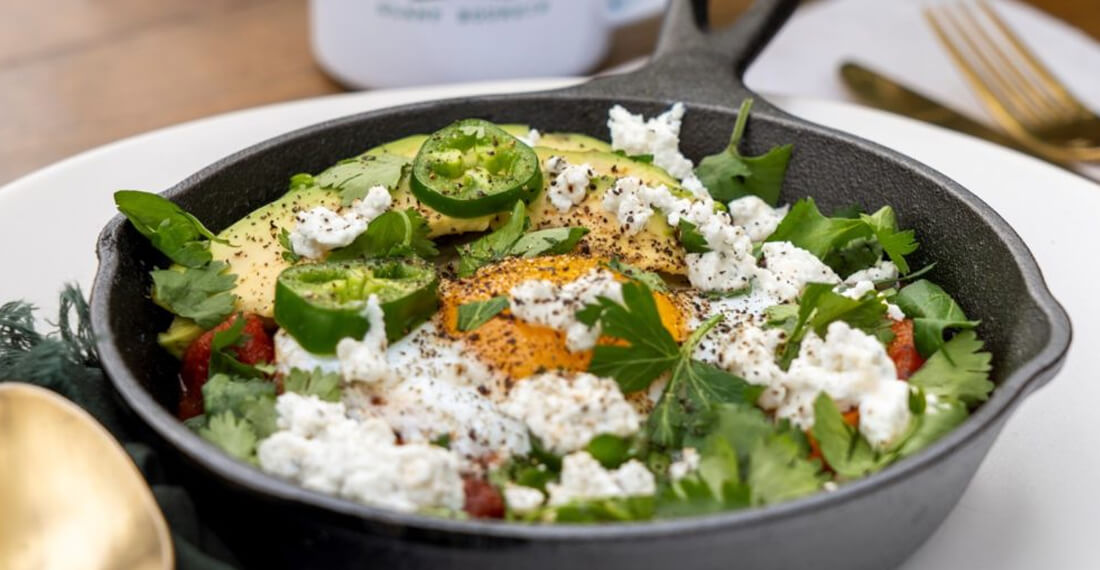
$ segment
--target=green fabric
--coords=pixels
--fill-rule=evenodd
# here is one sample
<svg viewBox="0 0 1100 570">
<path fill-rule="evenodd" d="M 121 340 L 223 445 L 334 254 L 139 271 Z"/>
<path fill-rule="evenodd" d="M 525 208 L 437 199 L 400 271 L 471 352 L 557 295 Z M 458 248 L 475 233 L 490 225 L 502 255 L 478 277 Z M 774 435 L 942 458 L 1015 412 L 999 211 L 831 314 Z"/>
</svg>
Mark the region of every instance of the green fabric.
<svg viewBox="0 0 1100 570">
<path fill-rule="evenodd" d="M 228 570 L 238 566 L 224 544 L 200 521 L 190 496 L 183 487 L 174 484 L 170 474 L 165 473 L 154 450 L 139 438 L 140 429 L 130 424 L 115 392 L 100 368 L 91 330 L 88 306 L 79 288 L 70 284 L 61 292 L 59 315 L 53 331 L 47 334 L 40 333 L 36 326 L 33 306 L 20 300 L 0 305 L 0 381 L 22 381 L 50 389 L 78 404 L 93 416 L 120 441 L 148 482 L 172 533 L 177 570 Z"/>
</svg>

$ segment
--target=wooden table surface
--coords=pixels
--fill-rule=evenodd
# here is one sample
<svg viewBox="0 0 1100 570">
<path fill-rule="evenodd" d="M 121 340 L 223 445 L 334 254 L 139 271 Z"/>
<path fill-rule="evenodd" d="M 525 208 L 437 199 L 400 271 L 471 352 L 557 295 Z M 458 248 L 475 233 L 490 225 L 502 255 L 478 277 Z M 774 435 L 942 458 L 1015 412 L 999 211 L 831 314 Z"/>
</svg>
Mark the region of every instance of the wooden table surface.
<svg viewBox="0 0 1100 570">
<path fill-rule="evenodd" d="M 306 0 L 0 0 L 0 184 L 77 152 L 136 133 L 200 117 L 263 104 L 339 92 L 342 88 L 324 75 L 312 60 L 307 31 Z M 1033 4 L 1100 39 L 1100 8 L 1095 0 L 1029 0 Z M 605 67 L 649 53 L 659 24 L 652 19 L 618 31 Z M 717 21 L 732 21 L 749 0 L 711 0 Z"/>
</svg>

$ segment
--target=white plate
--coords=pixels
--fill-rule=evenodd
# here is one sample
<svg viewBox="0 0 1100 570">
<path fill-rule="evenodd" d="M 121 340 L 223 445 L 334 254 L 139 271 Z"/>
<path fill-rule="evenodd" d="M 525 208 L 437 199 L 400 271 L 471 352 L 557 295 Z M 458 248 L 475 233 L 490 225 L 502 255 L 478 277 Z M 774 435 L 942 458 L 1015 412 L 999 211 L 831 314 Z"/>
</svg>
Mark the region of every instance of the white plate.
<svg viewBox="0 0 1100 570">
<path fill-rule="evenodd" d="M 971 568 L 1029 569 L 1042 567 L 1064 569 L 1095 568 L 1095 527 L 1100 514 L 1100 427 L 1095 420 L 1100 391 L 1089 349 L 1100 346 L 1100 304 L 1094 294 L 1099 279 L 1094 232 L 1100 212 L 1100 186 L 1029 157 L 963 136 L 888 114 L 841 103 L 784 97 L 772 99 L 795 115 L 855 133 L 910 154 L 944 172 L 986 200 L 1014 226 L 1035 253 L 1056 297 L 1064 304 L 1075 324 L 1074 347 L 1060 377 L 1027 401 L 1007 425 L 961 502 L 938 532 L 903 567 L 908 569 Z M 51 321 L 61 283 L 74 279 L 87 288 L 95 272 L 94 245 L 99 230 L 114 213 L 111 193 L 118 188 L 134 188 L 161 191 L 214 160 L 276 134 L 333 117 L 413 101 L 481 93 L 544 89 L 565 85 L 574 80 L 533 80 L 348 94 L 270 106 L 196 121 L 131 138 L 71 158 L 0 188 L 0 268 L 0 302 L 23 297 L 43 307 Z"/>
</svg>

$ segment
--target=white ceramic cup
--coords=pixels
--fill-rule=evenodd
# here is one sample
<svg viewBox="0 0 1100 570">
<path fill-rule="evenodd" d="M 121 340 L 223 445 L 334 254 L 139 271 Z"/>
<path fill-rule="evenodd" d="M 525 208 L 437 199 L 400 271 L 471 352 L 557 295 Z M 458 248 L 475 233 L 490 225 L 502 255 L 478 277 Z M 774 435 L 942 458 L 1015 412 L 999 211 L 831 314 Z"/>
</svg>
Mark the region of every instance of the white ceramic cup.
<svg viewBox="0 0 1100 570">
<path fill-rule="evenodd" d="M 571 76 L 591 71 L 606 55 L 612 30 L 617 27 L 661 11 L 666 0 L 310 0 L 312 46 L 317 61 L 330 75 L 347 86 L 358 88 L 378 88 L 519 77 Z"/>
</svg>

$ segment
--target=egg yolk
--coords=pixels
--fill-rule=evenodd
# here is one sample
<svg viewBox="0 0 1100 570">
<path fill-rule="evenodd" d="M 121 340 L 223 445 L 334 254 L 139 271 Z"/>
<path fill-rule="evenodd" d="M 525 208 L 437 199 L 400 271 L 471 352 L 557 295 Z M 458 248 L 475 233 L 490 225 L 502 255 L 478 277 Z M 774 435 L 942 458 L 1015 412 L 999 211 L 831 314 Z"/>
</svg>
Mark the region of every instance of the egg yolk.
<svg viewBox="0 0 1100 570">
<path fill-rule="evenodd" d="M 507 309 L 472 331 L 462 332 L 457 329 L 458 307 L 467 303 L 487 300 L 495 296 L 508 295 L 510 289 L 525 281 L 539 279 L 562 285 L 577 279 L 590 271 L 604 266 L 604 260 L 574 255 L 561 255 L 532 258 L 511 258 L 481 269 L 472 277 L 442 283 L 440 288 L 441 306 L 440 316 L 447 332 L 464 343 L 482 363 L 504 373 L 509 380 L 517 380 L 548 370 L 585 371 L 592 357 L 592 350 L 572 352 L 566 347 L 565 333 L 544 326 L 528 323 L 513 317 Z M 654 297 L 662 323 L 679 343 L 687 337 L 687 319 L 682 308 L 664 293 L 654 292 Z M 600 343 L 615 343 L 615 339 L 603 337 Z M 626 281 L 626 277 L 616 274 L 617 280 Z"/>
</svg>

